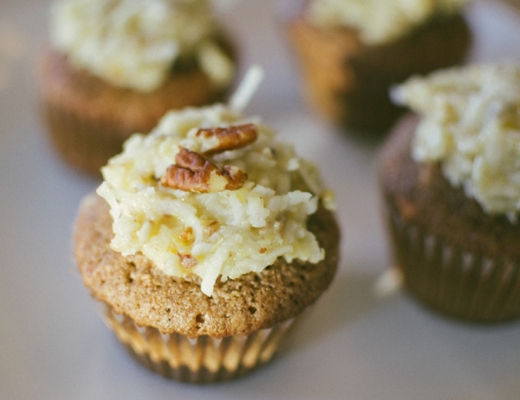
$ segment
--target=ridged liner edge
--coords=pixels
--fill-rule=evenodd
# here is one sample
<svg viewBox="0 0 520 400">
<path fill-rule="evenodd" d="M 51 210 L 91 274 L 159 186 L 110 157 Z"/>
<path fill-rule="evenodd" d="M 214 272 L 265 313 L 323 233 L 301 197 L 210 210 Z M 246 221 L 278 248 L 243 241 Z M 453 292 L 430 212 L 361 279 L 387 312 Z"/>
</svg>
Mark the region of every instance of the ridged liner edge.
<svg viewBox="0 0 520 400">
<path fill-rule="evenodd" d="M 407 221 L 395 209 L 390 212 L 389 219 L 390 233 L 396 266 L 402 271 L 406 288 L 421 301 L 431 308 L 456 318 L 479 323 L 493 323 L 511 320 L 520 316 L 520 260 L 511 260 L 504 256 L 492 260 L 480 253 L 473 253 L 449 243 L 443 237 L 425 232 Z"/>
<path fill-rule="evenodd" d="M 248 335 L 235 335 L 222 338 L 216 338 L 206 335 L 193 338 L 176 333 L 168 334 L 163 334 L 156 328 L 139 326 L 129 317 L 123 314 L 118 314 L 108 305 L 101 303 L 102 308 L 101 312 L 106 323 L 114 332 L 117 338 L 138 361 L 150 369 L 168 378 L 180 381 L 194 383 L 207 383 L 233 379 L 255 369 L 271 360 L 297 318 L 295 317 L 277 324 L 273 327 L 256 331 Z"/>
</svg>

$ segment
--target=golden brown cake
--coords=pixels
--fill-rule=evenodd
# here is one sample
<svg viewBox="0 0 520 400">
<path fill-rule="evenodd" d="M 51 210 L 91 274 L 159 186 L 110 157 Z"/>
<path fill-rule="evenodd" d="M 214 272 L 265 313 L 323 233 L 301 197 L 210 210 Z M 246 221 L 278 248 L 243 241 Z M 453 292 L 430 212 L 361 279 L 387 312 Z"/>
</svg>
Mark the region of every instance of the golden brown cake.
<svg viewBox="0 0 520 400">
<path fill-rule="evenodd" d="M 224 70 L 231 68 L 235 58 L 232 46 L 219 29 L 211 26 L 205 36 L 189 46 L 176 36 L 179 32 L 154 32 L 155 36 L 145 39 L 145 32 L 135 31 L 129 27 L 119 30 L 115 28 L 104 36 L 89 25 L 89 17 L 84 21 L 71 16 L 79 12 L 101 13 L 102 7 L 114 7 L 113 11 L 106 11 L 104 23 L 131 24 L 118 15 L 124 13 L 123 7 L 112 0 L 97 0 L 90 2 L 83 0 L 56 3 L 52 44 L 40 57 L 36 71 L 42 112 L 51 141 L 59 154 L 71 164 L 80 169 L 96 175 L 109 158 L 122 150 L 122 143 L 134 132 L 150 132 L 167 110 L 209 104 L 223 99 L 232 83 L 232 71 L 218 82 L 210 76 L 202 64 L 203 57 L 197 54 L 197 46 L 205 49 L 204 57 L 207 65 L 210 58 L 227 58 L 228 65 L 223 66 Z M 177 42 L 181 43 L 186 54 L 174 52 L 159 63 L 155 59 L 149 60 L 151 51 L 161 54 L 167 46 L 174 47 Z M 77 24 L 77 32 L 61 31 L 60 25 Z M 170 1 L 172 24 L 178 23 L 175 16 L 182 13 L 173 6 Z M 195 19 L 194 24 L 213 24 L 207 16 L 200 20 Z M 163 0 L 154 0 L 149 7 L 168 4 Z M 167 29 L 167 15 L 160 20 L 163 29 Z M 131 44 L 142 39 L 144 46 L 135 48 Z M 97 46 L 97 53 L 90 48 L 92 40 Z M 131 48 L 127 53 L 120 48 Z M 160 68 L 168 68 L 164 73 Z M 73 37 L 65 41 L 64 37 Z"/>
<path fill-rule="evenodd" d="M 98 196 L 91 196 L 84 201 L 80 210 L 75 231 L 75 256 L 85 284 L 94 298 L 104 305 L 105 319 L 123 344 L 146 366 L 164 375 L 178 380 L 198 382 L 234 378 L 269 361 L 297 317 L 322 294 L 331 282 L 337 266 L 339 234 L 337 225 L 331 213 L 321 208 L 309 221 L 309 228 L 316 236 L 326 252 L 327 258 L 316 264 L 295 261 L 288 264 L 282 257 L 260 273 L 249 273 L 236 279 L 216 283 L 212 297 L 205 296 L 200 289 L 200 278 L 193 276 L 182 278 L 169 276 L 154 268 L 153 262 L 141 255 L 125 257 L 109 248 L 113 234 L 111 228 L 112 220 L 106 202 Z"/>
<path fill-rule="evenodd" d="M 465 59 L 471 43 L 470 29 L 461 13 L 444 14 L 440 11 L 428 10 L 432 14 L 418 21 L 408 21 L 403 17 L 404 22 L 397 18 L 395 24 L 403 24 L 403 31 L 380 32 L 375 28 L 367 33 L 353 23 L 359 20 L 314 22 L 308 12 L 312 0 L 285 24 L 290 44 L 297 57 L 305 99 L 319 114 L 355 133 L 385 133 L 403 112 L 403 108 L 392 103 L 389 97 L 390 88 L 415 74 L 423 74 L 442 68 L 462 63 Z M 380 7 L 371 13 L 376 14 L 367 24 L 390 25 L 387 20 L 384 24 L 377 20 L 377 13 L 384 13 L 385 9 Z M 366 7 L 375 2 L 365 1 Z M 315 0 L 324 3 L 328 1 Z"/>
<path fill-rule="evenodd" d="M 87 197 L 80 207 L 75 230 L 75 256 L 86 287 L 103 306 L 105 319 L 122 343 L 145 365 L 164 376 L 190 382 L 208 382 L 237 377 L 269 361 L 294 322 L 326 290 L 333 278 L 338 264 L 339 230 L 331 209 L 330 192 L 322 189 L 315 167 L 297 157 L 291 147 L 273 141 L 273 132 L 255 119 L 244 119 L 229 107 L 217 106 L 168 113 L 150 136 L 134 135 L 127 142 L 123 153 L 113 158 L 102 170 L 105 180 L 94 195 Z"/>
<path fill-rule="evenodd" d="M 517 218 L 517 197 L 520 191 L 514 177 L 518 157 L 519 107 L 520 68 L 515 67 L 475 66 L 467 69 L 440 72 L 426 79 L 415 79 L 404 85 L 398 97 L 420 115 L 406 117 L 396 127 L 385 144 L 380 157 L 379 174 L 394 263 L 402 272 L 405 287 L 418 299 L 430 308 L 452 317 L 473 322 L 492 323 L 514 319 L 520 317 L 520 229 Z"/>
</svg>

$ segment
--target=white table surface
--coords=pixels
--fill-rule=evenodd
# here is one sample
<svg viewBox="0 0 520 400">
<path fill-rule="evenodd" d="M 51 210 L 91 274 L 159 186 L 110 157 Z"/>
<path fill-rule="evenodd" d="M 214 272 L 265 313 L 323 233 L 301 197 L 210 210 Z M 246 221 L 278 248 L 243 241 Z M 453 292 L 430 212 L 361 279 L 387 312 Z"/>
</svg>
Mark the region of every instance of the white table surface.
<svg viewBox="0 0 520 400">
<path fill-rule="evenodd" d="M 206 386 L 193 386 L 163 379 L 135 363 L 102 323 L 76 271 L 72 255 L 71 232 L 79 200 L 99 184 L 96 180 L 74 172 L 59 160 L 48 145 L 34 103 L 36 94 L 31 76 L 35 55 L 45 41 L 48 0 L 2 0 L 0 4 L 0 399 L 8 399 L 256 399 L 368 399 L 372 400 L 443 399 L 474 400 L 520 399 L 520 322 L 492 327 L 474 326 L 448 320 L 424 309 L 402 291 L 383 298 L 374 295 L 373 284 L 389 263 L 378 205 L 375 166 L 378 143 L 364 143 L 342 134 L 311 113 L 300 100 L 293 62 L 274 14 L 276 2 L 244 0 L 224 16 L 225 22 L 238 37 L 243 71 L 251 62 L 264 65 L 266 79 L 246 112 L 263 116 L 263 120 L 281 131 L 283 139 L 293 141 L 300 153 L 320 164 L 330 188 L 335 189 L 343 237 L 341 266 L 333 284 L 316 305 L 309 317 L 299 328 L 288 347 L 270 365 L 236 381 Z M 491 0 L 475 4 L 467 13 L 476 35 L 473 61 L 520 60 L 520 17 L 508 6 Z"/>
</svg>

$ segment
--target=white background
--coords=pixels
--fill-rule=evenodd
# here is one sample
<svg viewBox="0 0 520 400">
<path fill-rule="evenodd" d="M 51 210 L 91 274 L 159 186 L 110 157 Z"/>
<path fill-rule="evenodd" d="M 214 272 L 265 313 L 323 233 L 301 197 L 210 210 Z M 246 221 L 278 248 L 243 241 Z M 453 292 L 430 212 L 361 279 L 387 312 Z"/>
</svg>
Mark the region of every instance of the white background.
<svg viewBox="0 0 520 400">
<path fill-rule="evenodd" d="M 383 298 L 373 295 L 373 284 L 388 266 L 375 174 L 376 156 L 380 143 L 368 143 L 348 137 L 315 116 L 300 100 L 297 77 L 274 1 L 243 0 L 224 17 L 225 23 L 236 36 L 240 51 L 242 72 L 252 63 L 260 63 L 266 71 L 266 79 L 246 112 L 262 116 L 265 122 L 280 130 L 284 140 L 293 141 L 301 154 L 319 163 L 329 186 L 336 191 L 339 217 L 343 234 L 342 257 L 337 278 L 298 330 L 286 349 L 269 365 L 239 380 L 207 386 L 193 386 L 163 379 L 135 363 L 103 324 L 76 271 L 72 255 L 71 232 L 79 200 L 100 183 L 74 171 L 57 159 L 47 141 L 35 106 L 36 94 L 32 75 L 35 58 L 45 42 L 49 1 L 2 0 L 0 4 L 0 399 L 245 399 L 368 399 L 372 400 L 443 399 L 520 399 L 520 323 L 488 327 L 453 322 L 424 309 L 402 291 Z M 520 17 L 509 7 L 491 0 L 475 4 L 466 13 L 477 36 L 472 60 L 491 61 L 520 58 Z"/>
</svg>

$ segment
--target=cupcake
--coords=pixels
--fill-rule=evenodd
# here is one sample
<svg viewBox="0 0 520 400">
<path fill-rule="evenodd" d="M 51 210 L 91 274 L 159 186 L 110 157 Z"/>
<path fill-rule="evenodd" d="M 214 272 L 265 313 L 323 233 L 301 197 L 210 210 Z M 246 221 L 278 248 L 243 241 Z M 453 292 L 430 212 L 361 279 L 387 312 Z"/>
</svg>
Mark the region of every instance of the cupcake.
<svg viewBox="0 0 520 400">
<path fill-rule="evenodd" d="M 320 296 L 330 284 L 337 268 L 339 232 L 332 210 L 333 199 L 330 191 L 324 190 L 316 168 L 312 164 L 297 156 L 291 146 L 276 141 L 274 132 L 257 118 L 245 118 L 235 107 L 219 105 L 168 112 L 149 136 L 137 134 L 127 140 L 122 153 L 112 158 L 102 170 L 104 181 L 94 194 L 87 197 L 80 206 L 75 229 L 75 257 L 85 285 L 101 307 L 105 319 L 118 338 L 136 358 L 149 368 L 169 378 L 196 383 L 210 382 L 237 377 L 269 361 L 294 323 Z"/>
<path fill-rule="evenodd" d="M 99 169 L 114 155 L 121 151 L 123 142 L 133 133 L 150 131 L 168 110 L 210 104 L 224 97 L 233 80 L 235 65 L 232 46 L 213 17 L 209 0 L 58 0 L 52 9 L 50 44 L 39 60 L 37 67 L 37 78 L 42 112 L 50 138 L 59 154 L 71 164 L 82 170 L 99 175 Z"/>
<path fill-rule="evenodd" d="M 395 98 L 412 109 L 416 115 L 408 116 L 396 126 L 381 152 L 379 175 L 395 265 L 401 272 L 405 286 L 413 296 L 432 309 L 449 316 L 473 322 L 492 323 L 510 320 L 520 316 L 520 230 L 518 218 L 520 204 L 520 67 L 516 65 L 473 65 L 464 68 L 443 70 L 424 78 L 412 78 L 394 91 Z"/>
<path fill-rule="evenodd" d="M 460 12 L 467 0 L 416 1 L 358 0 L 343 1 L 339 0 L 294 0 L 290 3 L 298 4 L 298 10 L 292 10 L 286 25 L 289 42 L 299 62 L 304 96 L 311 107 L 324 117 L 350 131 L 363 134 L 382 134 L 390 127 L 404 110 L 391 102 L 388 93 L 390 87 L 416 74 L 425 74 L 440 68 L 453 66 L 464 60 L 470 46 L 471 38 L 469 27 Z"/>
</svg>

